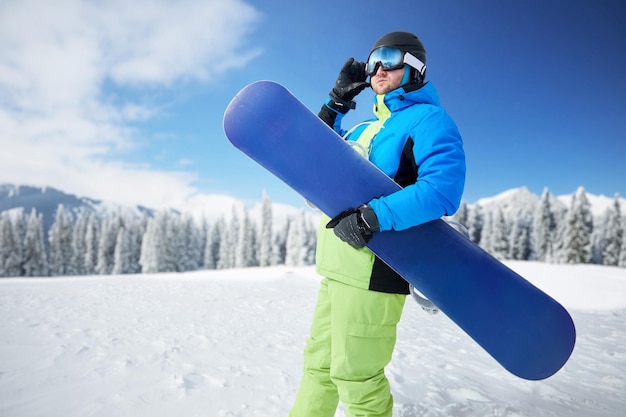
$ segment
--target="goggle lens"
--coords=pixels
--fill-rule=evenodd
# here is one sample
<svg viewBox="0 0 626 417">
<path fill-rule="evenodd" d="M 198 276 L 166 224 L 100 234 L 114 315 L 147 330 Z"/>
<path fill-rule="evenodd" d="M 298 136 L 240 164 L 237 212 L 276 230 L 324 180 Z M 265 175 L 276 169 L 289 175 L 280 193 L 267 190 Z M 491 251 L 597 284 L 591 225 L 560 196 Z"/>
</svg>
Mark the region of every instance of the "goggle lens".
<svg viewBox="0 0 626 417">
<path fill-rule="evenodd" d="M 379 64 L 385 71 L 402 68 L 404 64 L 404 54 L 400 49 L 392 47 L 383 46 L 378 48 L 371 52 L 367 62 L 366 71 L 369 76 L 373 76 L 377 72 Z"/>
</svg>

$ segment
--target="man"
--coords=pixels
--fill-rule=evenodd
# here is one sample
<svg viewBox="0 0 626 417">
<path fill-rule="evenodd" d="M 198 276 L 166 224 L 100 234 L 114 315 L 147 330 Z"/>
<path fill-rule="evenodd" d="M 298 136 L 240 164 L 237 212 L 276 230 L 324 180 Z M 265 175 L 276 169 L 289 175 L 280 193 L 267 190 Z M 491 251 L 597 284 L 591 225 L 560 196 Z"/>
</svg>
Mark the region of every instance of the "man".
<svg viewBox="0 0 626 417">
<path fill-rule="evenodd" d="M 406 229 L 454 213 L 460 204 L 465 178 L 465 160 L 461 137 L 454 123 L 439 103 L 437 92 L 431 83 L 425 83 L 425 49 L 417 36 L 407 32 L 392 32 L 381 37 L 374 45 L 366 63 L 358 62 L 351 58 L 346 61 L 328 98 L 318 116 L 342 135 L 341 119 L 355 104 L 353 100 L 368 85 L 376 94 L 374 105 L 375 120 L 358 126 L 347 134 L 346 140 L 355 142 L 368 159 L 404 188 L 388 196 L 378 198 L 346 211 L 333 219 L 323 218 L 318 236 L 317 257 L 317 271 L 323 276 L 310 334 L 304 353 L 304 373 L 290 417 L 333 417 L 340 399 L 348 416 L 391 417 L 393 401 L 384 369 L 391 359 L 396 339 L 396 328 L 410 287 L 405 281 L 364 246 L 375 233 Z"/>
</svg>

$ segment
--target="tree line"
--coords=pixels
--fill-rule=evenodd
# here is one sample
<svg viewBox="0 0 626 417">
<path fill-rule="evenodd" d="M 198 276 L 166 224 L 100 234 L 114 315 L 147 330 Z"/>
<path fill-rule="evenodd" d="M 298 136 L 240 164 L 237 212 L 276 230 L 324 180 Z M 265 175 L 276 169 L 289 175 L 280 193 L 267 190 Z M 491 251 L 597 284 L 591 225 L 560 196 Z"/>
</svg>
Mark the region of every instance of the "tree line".
<svg viewBox="0 0 626 417">
<path fill-rule="evenodd" d="M 101 217 L 93 211 L 82 210 L 74 216 L 61 205 L 57 208 L 54 221 L 45 237 L 43 224 L 43 215 L 33 209 L 28 215 L 21 210 L 4 211 L 0 216 L 0 277 L 64 276 L 175 272 L 183 272 L 204 269 L 220 269 L 278 265 L 282 264 L 294 266 L 313 264 L 316 239 L 315 227 L 304 210 L 276 230 L 272 225 L 272 202 L 265 195 L 261 207 L 260 220 L 252 220 L 246 208 L 238 210 L 234 206 L 230 217 L 223 217 L 212 223 L 195 219 L 191 215 L 167 211 L 158 212 L 153 216 L 132 214 L 121 210 Z"/>
<path fill-rule="evenodd" d="M 42 214 L 33 210 L 28 215 L 20 210 L 6 211 L 0 214 L 0 277 L 93 275 L 195 271 L 201 269 L 223 269 L 286 264 L 293 266 L 309 265 L 315 263 L 316 227 L 304 211 L 297 216 L 289 219 L 276 231 L 272 224 L 272 203 L 266 195 L 261 204 L 261 214 L 258 220 L 252 219 L 246 209 L 233 209 L 229 218 L 223 217 L 212 223 L 196 220 L 191 215 L 165 211 L 158 212 L 153 216 L 117 212 L 103 216 L 84 210 L 74 216 L 59 205 L 54 221 L 45 238 Z M 625 219 L 622 215 L 619 194 L 601 219 L 594 220 L 585 190 L 581 187 L 573 196 L 569 207 L 558 207 L 552 194 L 546 188 L 535 208 L 506 213 L 500 207 L 485 209 L 478 203 L 470 207 L 464 202 L 452 219 L 466 226 L 473 241 L 499 259 L 530 260 L 557 263 L 592 263 L 626 267 Z"/>
<path fill-rule="evenodd" d="M 626 267 L 626 252 L 625 231 L 626 221 L 622 215 L 619 193 L 615 195 L 613 203 L 600 219 L 594 219 L 585 189 L 581 186 L 572 197 L 569 207 L 559 207 L 553 203 L 556 199 L 547 188 L 543 191 L 538 205 L 529 210 L 518 210 L 515 215 L 507 217 L 501 207 L 485 211 L 479 203 L 470 208 L 464 203 L 452 218 L 468 228 L 471 240 L 499 259 L 532 260 L 554 263 L 591 263 Z"/>
</svg>

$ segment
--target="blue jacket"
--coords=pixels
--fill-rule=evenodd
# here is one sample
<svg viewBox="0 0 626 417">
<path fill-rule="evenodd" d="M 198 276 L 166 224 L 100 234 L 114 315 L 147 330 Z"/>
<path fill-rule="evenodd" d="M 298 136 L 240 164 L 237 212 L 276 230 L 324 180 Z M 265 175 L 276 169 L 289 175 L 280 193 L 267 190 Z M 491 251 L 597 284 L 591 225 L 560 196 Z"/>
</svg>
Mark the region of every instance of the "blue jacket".
<svg viewBox="0 0 626 417">
<path fill-rule="evenodd" d="M 430 82 L 417 90 L 405 91 L 404 87 L 375 97 L 374 110 L 376 118 L 346 133 L 341 128 L 342 114 L 338 113 L 333 128 L 348 140 L 357 142 L 363 150 L 364 155 L 403 188 L 393 194 L 367 202 L 377 215 L 382 231 L 406 229 L 454 213 L 459 206 L 463 191 L 465 178 L 465 159 L 462 140 L 455 124 L 440 104 L 436 90 Z M 393 293 L 408 293 L 408 284 L 367 248 L 356 249 L 338 239 L 331 230 L 324 227 L 329 218 L 323 218 L 318 233 L 318 244 L 316 256 L 316 269 L 322 275 L 360 288 Z"/>
<path fill-rule="evenodd" d="M 421 88 L 407 93 L 401 88 L 375 98 L 374 111 L 382 125 L 369 144 L 369 160 L 405 188 L 397 193 L 368 202 L 377 216 L 382 230 L 403 230 L 456 212 L 460 203 L 464 187 L 466 166 L 462 140 L 455 124 L 444 109 L 440 105 L 438 94 L 432 83 L 427 83 Z M 363 126 L 348 135 L 347 140 L 359 140 L 368 129 Z M 398 179 L 399 171 L 403 177 Z M 417 178 L 410 178 L 413 174 Z"/>
</svg>

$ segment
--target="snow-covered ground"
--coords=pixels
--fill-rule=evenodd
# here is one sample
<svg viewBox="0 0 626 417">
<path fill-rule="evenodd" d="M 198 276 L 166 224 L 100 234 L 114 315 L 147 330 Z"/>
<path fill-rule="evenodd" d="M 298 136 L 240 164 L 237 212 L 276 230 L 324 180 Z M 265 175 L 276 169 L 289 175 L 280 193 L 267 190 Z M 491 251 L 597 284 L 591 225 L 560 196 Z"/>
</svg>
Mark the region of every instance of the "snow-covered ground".
<svg viewBox="0 0 626 417">
<path fill-rule="evenodd" d="M 286 416 L 294 398 L 301 374 L 302 357 L 319 281 L 312 268 L 268 268 L 180 274 L 0 280 L 0 417 L 44 417 L 239 416 Z M 519 262 L 506 263 L 564 304 L 573 315 L 578 331 L 577 345 L 569 362 L 557 375 L 540 382 L 525 381 L 507 373 L 444 315 L 428 316 L 412 301 L 407 300 L 393 360 L 387 370 L 395 399 L 394 416 L 555 416 L 626 416 L 626 269 L 586 265 L 574 266 Z M 336 416 L 345 415 L 340 407 Z"/>
</svg>

